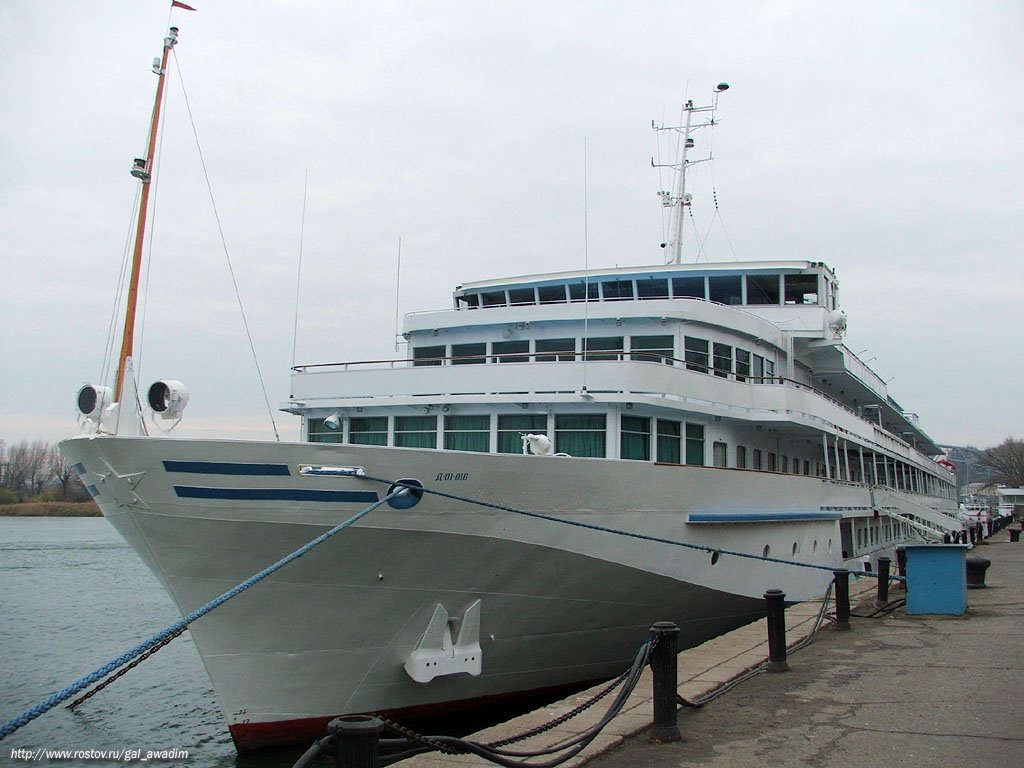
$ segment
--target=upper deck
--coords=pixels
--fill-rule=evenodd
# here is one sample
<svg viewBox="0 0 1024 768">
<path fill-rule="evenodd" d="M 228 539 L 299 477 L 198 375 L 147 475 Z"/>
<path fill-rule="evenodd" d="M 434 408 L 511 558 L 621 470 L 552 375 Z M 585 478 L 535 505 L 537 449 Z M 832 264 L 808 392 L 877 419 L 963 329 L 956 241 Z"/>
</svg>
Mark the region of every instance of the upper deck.
<svg viewBox="0 0 1024 768">
<path fill-rule="evenodd" d="M 420 403 L 476 393 L 472 400 L 496 402 L 536 391 L 574 395 L 586 378 L 588 362 L 602 364 L 589 375 L 606 379 L 600 388 L 613 399 L 642 391 L 691 400 L 731 402 L 735 410 L 770 396 L 757 385 L 765 381 L 788 381 L 814 392 L 902 440 L 906 436 L 927 451 L 938 450 L 912 417 L 888 396 L 885 382 L 842 343 L 846 316 L 837 309 L 837 280 L 832 270 L 818 261 L 770 261 L 654 266 L 540 274 L 467 283 L 455 288 L 452 308 L 407 314 L 402 333 L 411 348 L 406 362 L 328 364 L 297 367 L 292 395 L 317 407 L 395 403 L 404 396 Z M 834 413 L 817 416 L 834 423 L 846 418 Z M 778 410 L 779 404 L 764 402 L 754 410 Z M 806 411 L 803 407 L 780 409 L 792 413 Z M 660 367 L 642 364 L 660 359 Z"/>
<path fill-rule="evenodd" d="M 458 286 L 454 292 L 454 306 L 456 310 L 590 302 L 650 301 L 680 298 L 695 298 L 726 305 L 760 309 L 774 307 L 816 306 L 834 310 L 837 302 L 837 281 L 831 269 L 821 262 L 793 261 L 767 261 L 707 264 L 678 264 L 551 273 L 474 282 Z"/>
</svg>

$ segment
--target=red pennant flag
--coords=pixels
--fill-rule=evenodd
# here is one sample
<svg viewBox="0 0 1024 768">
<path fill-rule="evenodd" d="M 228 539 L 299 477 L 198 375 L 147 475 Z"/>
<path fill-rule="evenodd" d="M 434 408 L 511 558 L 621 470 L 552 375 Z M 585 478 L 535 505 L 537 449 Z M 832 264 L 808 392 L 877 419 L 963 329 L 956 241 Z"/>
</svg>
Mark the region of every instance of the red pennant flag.
<svg viewBox="0 0 1024 768">
<path fill-rule="evenodd" d="M 175 7 L 190 11 L 195 11 L 198 10 L 188 5 L 177 0 L 172 0 L 172 8 Z"/>
</svg>

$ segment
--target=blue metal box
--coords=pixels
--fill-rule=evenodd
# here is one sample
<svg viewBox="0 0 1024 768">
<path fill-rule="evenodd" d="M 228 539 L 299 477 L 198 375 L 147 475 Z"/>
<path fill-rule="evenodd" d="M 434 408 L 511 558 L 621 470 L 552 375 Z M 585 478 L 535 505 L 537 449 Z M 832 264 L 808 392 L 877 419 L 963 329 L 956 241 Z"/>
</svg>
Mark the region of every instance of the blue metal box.
<svg viewBox="0 0 1024 768">
<path fill-rule="evenodd" d="M 905 546 L 907 558 L 907 614 L 920 614 L 964 615 L 967 605 L 966 568 L 966 545 L 939 544 L 935 545 L 909 545 Z"/>
</svg>

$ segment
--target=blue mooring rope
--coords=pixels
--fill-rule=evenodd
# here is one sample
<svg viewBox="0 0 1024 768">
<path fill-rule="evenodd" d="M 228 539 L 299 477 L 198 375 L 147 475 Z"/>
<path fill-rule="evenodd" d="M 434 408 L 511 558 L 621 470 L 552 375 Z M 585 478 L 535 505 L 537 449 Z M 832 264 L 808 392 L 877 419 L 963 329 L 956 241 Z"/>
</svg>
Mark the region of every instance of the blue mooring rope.
<svg viewBox="0 0 1024 768">
<path fill-rule="evenodd" d="M 52 708 L 126 664 L 138 656 L 257 583 L 266 577 L 303 555 L 398 495 L 407 492 L 406 487 L 401 487 L 351 517 L 292 553 L 244 581 L 168 627 L 89 674 L 54 694 L 19 716 L 5 723 L 0 729 L 0 741 Z"/>
</svg>

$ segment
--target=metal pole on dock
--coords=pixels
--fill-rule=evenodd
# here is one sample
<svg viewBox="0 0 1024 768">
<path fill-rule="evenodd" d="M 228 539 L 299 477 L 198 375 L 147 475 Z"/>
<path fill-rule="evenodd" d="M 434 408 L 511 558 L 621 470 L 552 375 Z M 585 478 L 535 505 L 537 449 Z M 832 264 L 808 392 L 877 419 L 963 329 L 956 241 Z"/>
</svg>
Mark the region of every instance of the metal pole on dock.
<svg viewBox="0 0 1024 768">
<path fill-rule="evenodd" d="M 833 572 L 834 576 L 836 608 L 836 617 L 835 628 L 838 630 L 850 630 L 849 571 L 846 569 L 838 569 Z"/>
<path fill-rule="evenodd" d="M 772 672 L 788 671 L 789 667 L 787 662 L 785 614 L 785 595 L 780 589 L 770 589 L 764 593 L 767 611 L 767 626 L 769 650 L 769 659 L 767 671 Z"/>
<path fill-rule="evenodd" d="M 650 658 L 653 681 L 653 725 L 650 739 L 656 742 L 670 742 L 679 741 L 681 737 L 677 722 L 677 692 L 678 680 L 677 667 L 678 637 L 679 629 L 673 622 L 657 622 L 651 629 L 655 642 Z"/>
<path fill-rule="evenodd" d="M 888 605 L 889 577 L 891 559 L 883 556 L 878 558 L 878 570 L 877 591 L 875 605 L 876 609 Z"/>
</svg>

